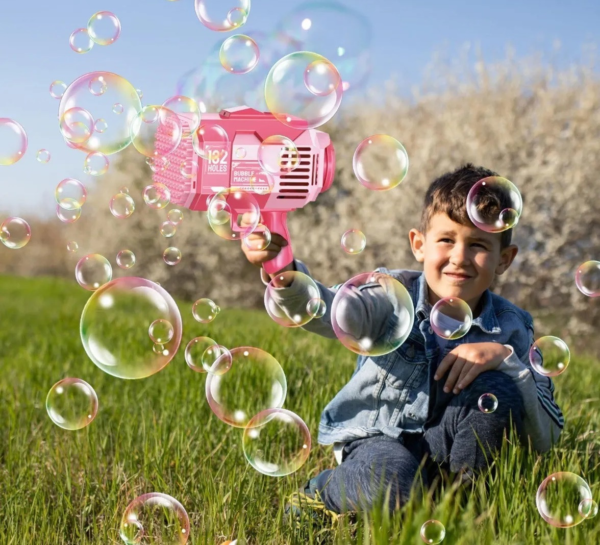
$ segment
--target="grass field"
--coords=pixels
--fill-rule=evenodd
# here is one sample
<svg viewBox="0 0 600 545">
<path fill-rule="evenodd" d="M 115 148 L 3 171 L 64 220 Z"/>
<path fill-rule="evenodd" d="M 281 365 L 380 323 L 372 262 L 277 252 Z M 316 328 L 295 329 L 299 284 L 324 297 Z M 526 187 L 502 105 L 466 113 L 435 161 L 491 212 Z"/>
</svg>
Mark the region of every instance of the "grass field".
<svg viewBox="0 0 600 545">
<path fill-rule="evenodd" d="M 354 524 L 343 519 L 339 527 L 294 529 L 282 522 L 284 499 L 308 478 L 335 464 L 331 447 L 316 445 L 318 420 L 323 407 L 349 378 L 356 358 L 340 344 L 302 331 L 280 328 L 262 311 L 225 310 L 208 326 L 193 321 L 189 303 L 179 303 L 184 321 L 183 344 L 196 335 L 208 335 L 226 346 L 257 346 L 274 355 L 286 372 L 289 392 L 284 407 L 299 414 L 310 428 L 314 446 L 308 461 L 294 476 L 277 478 L 260 475 L 246 462 L 241 449 L 241 430 L 227 426 L 212 414 L 204 395 L 205 375 L 191 372 L 183 361 L 183 349 L 165 369 L 150 378 L 134 381 L 120 380 L 103 373 L 85 356 L 77 324 L 89 294 L 72 282 L 47 278 L 35 279 L 0 277 L 0 545 L 119 544 L 120 517 L 129 502 L 142 493 L 158 491 L 179 499 L 191 518 L 190 544 L 216 544 L 245 535 L 249 544 L 276 545 L 299 543 L 420 544 L 419 530 L 423 522 L 434 517 L 446 526 L 445 544 L 600 544 L 600 515 L 568 530 L 551 527 L 537 514 L 535 492 L 544 478 L 555 471 L 572 471 L 588 481 L 596 501 L 600 501 L 600 362 L 575 354 L 567 373 L 555 379 L 557 400 L 565 415 L 566 425 L 558 445 L 542 457 L 516 444 L 506 444 L 488 475 L 482 476 L 474 488 L 457 492 L 446 486 L 419 502 L 411 502 L 390 518 L 375 512 L 361 515 Z M 44 406 L 48 388 L 65 376 L 81 377 L 95 387 L 101 407 L 94 422 L 82 431 L 68 432 L 51 423 Z"/>
</svg>

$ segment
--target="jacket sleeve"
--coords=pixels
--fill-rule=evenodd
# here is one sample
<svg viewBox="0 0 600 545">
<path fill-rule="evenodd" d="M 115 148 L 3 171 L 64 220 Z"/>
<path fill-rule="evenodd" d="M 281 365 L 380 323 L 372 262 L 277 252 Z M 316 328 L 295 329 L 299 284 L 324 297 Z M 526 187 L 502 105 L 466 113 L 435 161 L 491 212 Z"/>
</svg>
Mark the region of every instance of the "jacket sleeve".
<svg viewBox="0 0 600 545">
<path fill-rule="evenodd" d="M 534 334 L 533 327 L 528 325 L 527 331 L 528 342 L 524 353 L 516 354 L 515 349 L 511 344 L 504 345 L 511 349 L 511 354 L 499 365 L 498 370 L 508 374 L 513 380 L 521 393 L 525 407 L 524 430 L 529 437 L 535 450 L 542 453 L 547 451 L 557 442 L 564 425 L 564 417 L 553 397 L 554 385 L 550 378 L 538 373 L 532 368 L 529 358 L 529 350 L 534 342 Z"/>
</svg>

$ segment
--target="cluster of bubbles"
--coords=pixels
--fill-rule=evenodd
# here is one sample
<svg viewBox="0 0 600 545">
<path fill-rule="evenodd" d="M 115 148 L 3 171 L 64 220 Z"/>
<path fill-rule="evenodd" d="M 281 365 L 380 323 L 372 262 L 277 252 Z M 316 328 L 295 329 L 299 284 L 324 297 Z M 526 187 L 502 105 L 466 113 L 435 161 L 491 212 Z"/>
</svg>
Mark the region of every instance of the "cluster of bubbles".
<svg viewBox="0 0 600 545">
<path fill-rule="evenodd" d="M 103 46 L 110 45 L 116 41 L 120 35 L 121 29 L 121 25 L 117 16 L 111 12 L 107 11 L 100 11 L 91 16 L 86 27 L 79 28 L 72 32 L 69 39 L 69 43 L 72 50 L 79 54 L 89 53 L 95 44 Z"/>
</svg>

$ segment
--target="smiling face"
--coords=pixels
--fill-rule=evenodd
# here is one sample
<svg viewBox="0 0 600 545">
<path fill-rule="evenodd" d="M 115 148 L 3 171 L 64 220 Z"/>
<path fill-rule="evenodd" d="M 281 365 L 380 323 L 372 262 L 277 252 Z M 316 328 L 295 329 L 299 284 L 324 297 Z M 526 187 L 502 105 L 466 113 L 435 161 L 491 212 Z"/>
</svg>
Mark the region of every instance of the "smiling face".
<svg viewBox="0 0 600 545">
<path fill-rule="evenodd" d="M 517 245 L 511 245 L 501 250 L 501 234 L 482 231 L 471 224 L 467 226 L 451 220 L 446 213 L 437 213 L 431 217 L 426 235 L 415 229 L 411 229 L 409 236 L 411 247 L 416 259 L 424 264 L 424 272 L 429 290 L 429 301 L 432 306 L 440 299 L 446 297 L 457 297 L 468 303 L 475 318 L 480 310 L 477 306 L 484 291 L 489 288 L 497 274 L 501 275 L 508 269 L 518 251 Z"/>
</svg>

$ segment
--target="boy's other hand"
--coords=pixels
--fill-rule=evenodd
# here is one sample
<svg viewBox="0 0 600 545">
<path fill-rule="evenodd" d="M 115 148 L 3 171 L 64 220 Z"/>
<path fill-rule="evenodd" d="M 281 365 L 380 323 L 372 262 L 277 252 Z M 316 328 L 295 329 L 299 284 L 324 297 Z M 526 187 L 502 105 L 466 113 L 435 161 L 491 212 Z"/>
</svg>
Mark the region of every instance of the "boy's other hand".
<svg viewBox="0 0 600 545">
<path fill-rule="evenodd" d="M 443 391 L 448 392 L 454 388 L 453 393 L 457 394 L 469 384 L 480 374 L 485 371 L 497 369 L 504 359 L 508 357 L 511 353 L 510 349 L 499 343 L 485 342 L 481 343 L 468 343 L 457 346 L 444 357 L 434 375 L 434 380 L 440 380 L 450 368 L 449 374 Z"/>
</svg>

